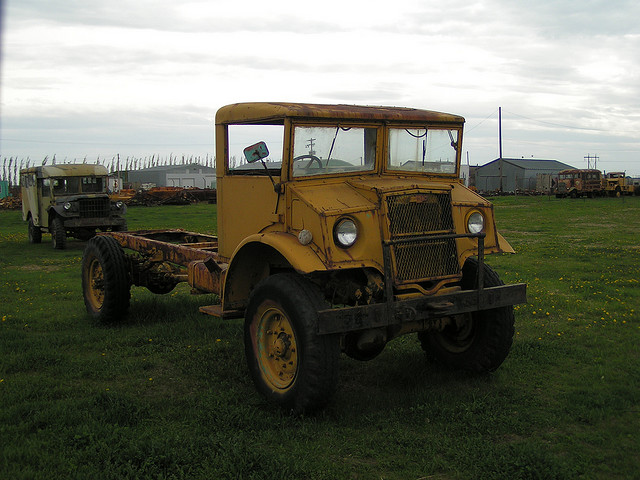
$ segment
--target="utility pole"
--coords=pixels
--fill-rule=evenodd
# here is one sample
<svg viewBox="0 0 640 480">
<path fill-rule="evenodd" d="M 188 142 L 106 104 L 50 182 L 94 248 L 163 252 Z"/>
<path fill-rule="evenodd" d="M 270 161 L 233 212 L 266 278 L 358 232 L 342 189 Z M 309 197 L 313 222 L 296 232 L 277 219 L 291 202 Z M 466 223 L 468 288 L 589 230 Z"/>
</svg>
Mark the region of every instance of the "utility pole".
<svg viewBox="0 0 640 480">
<path fill-rule="evenodd" d="M 583 158 L 586 160 L 587 160 L 587 168 L 589 169 L 591 168 L 590 163 L 591 160 L 594 160 L 594 164 L 593 168 L 596 169 L 597 167 L 597 160 L 600 158 L 596 155 L 591 156 L 589 153 L 588 155 Z"/>
<path fill-rule="evenodd" d="M 305 148 L 309 148 L 309 155 L 315 155 L 315 152 L 313 148 L 314 147 L 314 143 L 316 139 L 312 138 L 310 138 L 308 143 Z"/>
<path fill-rule="evenodd" d="M 503 166 L 502 155 L 503 157 L 502 150 L 502 142 L 501 111 L 501 107 L 499 107 L 499 171 L 500 181 L 499 186 L 500 194 L 504 193 L 503 192 Z"/>
</svg>

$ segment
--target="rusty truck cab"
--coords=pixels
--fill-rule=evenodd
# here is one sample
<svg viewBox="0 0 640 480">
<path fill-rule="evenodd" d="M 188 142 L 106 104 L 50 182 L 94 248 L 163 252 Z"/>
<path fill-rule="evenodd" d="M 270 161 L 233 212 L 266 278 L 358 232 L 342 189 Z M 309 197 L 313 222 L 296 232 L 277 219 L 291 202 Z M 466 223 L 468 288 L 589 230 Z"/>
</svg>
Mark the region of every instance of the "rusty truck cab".
<svg viewBox="0 0 640 480">
<path fill-rule="evenodd" d="M 483 232 L 485 253 L 514 251 L 496 230 L 492 205 L 460 182 L 459 175 L 464 119 L 459 116 L 424 110 L 406 108 L 274 103 L 230 105 L 219 110 L 216 119 L 216 143 L 218 197 L 221 205 L 218 211 L 219 256 L 230 264 L 223 300 L 224 309 L 241 310 L 253 285 L 273 271 L 288 269 L 320 278 L 343 297 L 341 303 L 371 302 L 384 296 L 385 264 L 389 267 L 391 284 L 386 293 L 405 296 L 436 293 L 442 288 L 455 286 L 460 280 L 465 259 L 478 254 L 477 238 L 454 235 Z M 243 148 L 264 139 L 270 155 L 262 162 L 249 163 L 243 156 Z M 389 260 L 385 263 L 384 242 L 390 243 Z M 352 243 L 339 239 L 356 236 Z"/>
</svg>

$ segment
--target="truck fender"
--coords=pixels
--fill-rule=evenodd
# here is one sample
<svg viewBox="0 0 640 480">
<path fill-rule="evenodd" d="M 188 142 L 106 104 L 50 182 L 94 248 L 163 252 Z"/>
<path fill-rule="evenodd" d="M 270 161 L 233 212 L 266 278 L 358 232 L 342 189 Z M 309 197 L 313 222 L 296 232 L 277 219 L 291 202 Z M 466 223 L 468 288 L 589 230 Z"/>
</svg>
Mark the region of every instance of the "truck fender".
<svg viewBox="0 0 640 480">
<path fill-rule="evenodd" d="M 49 207 L 47 211 L 48 215 L 47 225 L 50 226 L 51 222 L 52 222 L 53 218 L 58 217 L 64 219 L 65 215 L 64 214 L 64 210 L 62 205 L 53 205 Z"/>
<path fill-rule="evenodd" d="M 513 248 L 503 236 L 499 233 L 497 233 L 499 251 L 502 253 L 510 253 L 512 254 L 516 252 Z"/>
<path fill-rule="evenodd" d="M 270 232 L 249 236 L 237 247 L 232 256 L 224 280 L 222 299 L 223 310 L 241 310 L 245 308 L 250 292 L 257 283 L 275 271 L 294 270 L 302 274 L 326 270 L 326 266 L 314 251 L 308 246 L 301 245 L 295 235 L 282 232 Z"/>
</svg>

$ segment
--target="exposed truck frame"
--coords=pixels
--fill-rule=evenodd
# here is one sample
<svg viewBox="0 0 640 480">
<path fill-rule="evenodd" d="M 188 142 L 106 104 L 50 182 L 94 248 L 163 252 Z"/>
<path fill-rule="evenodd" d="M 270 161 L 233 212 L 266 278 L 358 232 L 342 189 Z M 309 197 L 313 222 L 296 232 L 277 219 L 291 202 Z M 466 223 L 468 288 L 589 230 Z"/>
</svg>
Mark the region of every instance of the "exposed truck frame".
<svg viewBox="0 0 640 480">
<path fill-rule="evenodd" d="M 258 390 L 271 401 L 301 413 L 324 407 L 336 388 L 339 352 L 364 361 L 375 357 L 391 339 L 416 331 L 423 349 L 434 359 L 456 367 L 477 371 L 494 371 L 508 355 L 514 331 L 513 305 L 526 302 L 525 284 L 504 285 L 485 261 L 485 254 L 514 251 L 496 230 L 492 204 L 465 187 L 458 179 L 464 118 L 455 115 L 405 108 L 269 103 L 233 104 L 218 111 L 216 118 L 216 148 L 218 187 L 218 236 L 178 230 L 160 230 L 104 233 L 88 242 L 83 258 L 82 274 L 85 303 L 89 313 L 99 320 L 118 321 L 129 309 L 130 285 L 143 286 L 156 293 L 168 293 L 180 282 L 187 282 L 195 291 L 218 294 L 220 304 L 201 306 L 201 312 L 220 317 L 245 317 L 245 348 L 249 370 Z M 248 162 L 234 168 L 231 161 L 236 127 L 276 127 L 282 139 L 281 158 L 271 159 L 267 145 L 252 136 L 244 153 Z"/>
</svg>

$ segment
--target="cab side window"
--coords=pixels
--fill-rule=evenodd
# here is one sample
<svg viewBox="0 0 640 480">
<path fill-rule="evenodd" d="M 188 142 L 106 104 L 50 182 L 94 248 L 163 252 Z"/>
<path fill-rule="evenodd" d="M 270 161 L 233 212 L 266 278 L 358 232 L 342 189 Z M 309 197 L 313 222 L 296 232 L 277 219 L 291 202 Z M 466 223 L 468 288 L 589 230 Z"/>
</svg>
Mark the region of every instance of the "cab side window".
<svg viewBox="0 0 640 480">
<path fill-rule="evenodd" d="M 230 175 L 239 175 L 268 176 L 262 162 L 248 163 L 244 156 L 243 152 L 244 148 L 257 143 L 263 141 L 267 144 L 270 155 L 264 160 L 271 174 L 279 177 L 281 173 L 284 135 L 284 125 L 229 125 L 228 130 L 228 140 L 229 154 L 227 166 L 227 173 Z"/>
<path fill-rule="evenodd" d="M 42 196 L 48 196 L 50 195 L 51 187 L 51 182 L 49 178 L 46 178 L 39 181 L 41 182 L 40 187 L 42 192 Z"/>
</svg>

